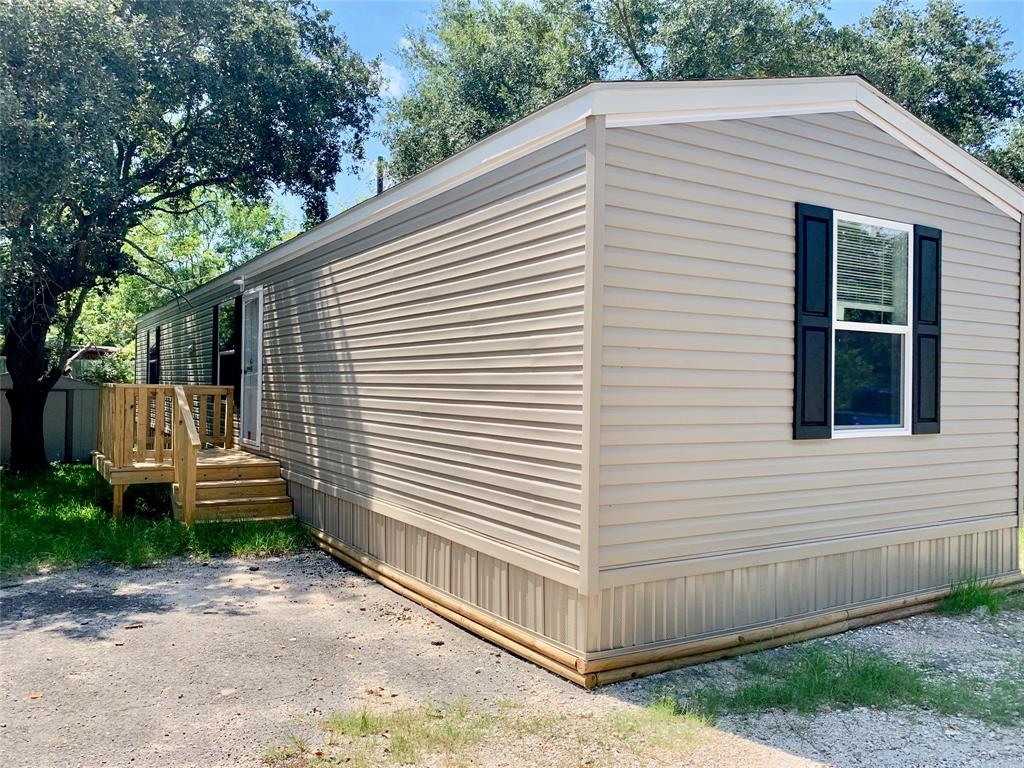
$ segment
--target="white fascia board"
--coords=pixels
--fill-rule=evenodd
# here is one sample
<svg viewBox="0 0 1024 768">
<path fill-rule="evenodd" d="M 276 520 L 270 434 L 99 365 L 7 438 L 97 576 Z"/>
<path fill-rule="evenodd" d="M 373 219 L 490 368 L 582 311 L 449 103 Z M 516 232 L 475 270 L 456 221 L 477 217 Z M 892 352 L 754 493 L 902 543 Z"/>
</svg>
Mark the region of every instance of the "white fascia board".
<svg viewBox="0 0 1024 768">
<path fill-rule="evenodd" d="M 1017 187 L 890 99 L 865 81 L 860 81 L 856 112 L 936 166 L 956 179 L 1017 221 L 1021 221 L 1024 213 L 1024 191 Z"/>
<path fill-rule="evenodd" d="M 662 122 L 689 122 L 834 111 L 855 101 L 859 79 L 851 77 L 832 78 L 791 78 L 738 81 L 631 83 L 610 83 L 594 94 L 594 114 L 605 114 L 608 128 Z"/>
<path fill-rule="evenodd" d="M 834 112 L 855 112 L 1016 220 L 1021 222 L 1024 209 L 1024 192 L 891 100 L 857 75 L 827 78 L 805 78 L 675 83 L 606 83 L 594 96 L 594 113 L 605 114 L 608 128 L 658 124 L 681 123 Z"/>
</svg>

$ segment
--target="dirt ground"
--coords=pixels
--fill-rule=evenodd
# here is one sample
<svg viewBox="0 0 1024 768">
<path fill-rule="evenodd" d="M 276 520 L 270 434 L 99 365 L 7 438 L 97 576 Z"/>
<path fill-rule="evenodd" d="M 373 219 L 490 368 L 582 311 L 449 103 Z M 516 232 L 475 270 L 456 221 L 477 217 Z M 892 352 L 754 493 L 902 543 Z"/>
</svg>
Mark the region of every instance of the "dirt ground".
<svg viewBox="0 0 1024 768">
<path fill-rule="evenodd" d="M 381 710 L 459 699 L 484 709 L 512 701 L 538 713 L 554 713 L 585 723 L 604 714 L 635 710 L 663 688 L 736 677 L 738 661 L 723 662 L 586 692 L 463 631 L 323 555 L 311 552 L 281 559 L 215 561 L 207 565 L 184 561 L 139 571 L 100 567 L 23 579 L 4 586 L 0 619 L 0 764 L 7 768 L 55 766 L 259 766 L 265 751 L 297 737 L 317 739 L 317 725 L 329 712 L 364 707 Z M 725 718 L 715 727 L 699 727 L 685 755 L 669 762 L 624 755 L 615 765 L 785 766 L 1021 766 L 1024 730 L 909 710 L 882 712 L 862 709 L 805 716 L 777 713 Z M 951 665 L 968 664 L 972 674 L 993 673 L 1024 654 L 1024 615 L 1019 612 L 991 619 L 923 617 L 849 634 L 840 642 L 946 657 Z M 544 745 L 484 743 L 474 759 L 482 765 L 592 765 L 596 746 L 568 740 L 557 755 Z"/>
</svg>

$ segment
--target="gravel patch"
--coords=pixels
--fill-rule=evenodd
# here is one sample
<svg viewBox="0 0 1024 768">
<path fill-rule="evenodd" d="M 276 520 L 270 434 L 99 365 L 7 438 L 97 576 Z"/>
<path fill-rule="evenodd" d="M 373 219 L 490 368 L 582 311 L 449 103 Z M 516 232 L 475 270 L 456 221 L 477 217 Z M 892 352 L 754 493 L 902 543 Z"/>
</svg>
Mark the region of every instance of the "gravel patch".
<svg viewBox="0 0 1024 768">
<path fill-rule="evenodd" d="M 774 713 L 722 720 L 716 727 L 694 726 L 691 742 L 668 762 L 609 747 L 593 736 L 593 725 L 610 723 L 618 713 L 634 713 L 666 687 L 729 684 L 743 677 L 739 660 L 706 665 L 586 692 L 459 629 L 321 553 L 311 552 L 285 558 L 216 560 L 207 565 L 183 560 L 146 570 L 99 567 L 28 578 L 4 586 L 0 616 L 0 766 L 28 766 L 258 766 L 265 751 L 298 736 L 314 744 L 324 736 L 316 725 L 333 710 L 390 710 L 458 699 L 487 712 L 509 706 L 565 723 L 565 735 L 553 741 L 526 733 L 501 733 L 482 744 L 473 763 L 486 766 L 562 765 L 809 766 L 1019 765 L 1024 732 L 911 711 L 832 713 L 803 717 Z M 930 617 L 843 636 L 867 647 L 898 648 L 910 658 L 947 658 L 959 665 L 964 653 L 976 658 L 964 672 L 995 675 L 1009 663 L 1024 637 L 1024 611 L 1008 619 Z M 964 621 L 979 632 L 956 632 Z M 950 622 L 946 636 L 930 636 Z"/>
</svg>

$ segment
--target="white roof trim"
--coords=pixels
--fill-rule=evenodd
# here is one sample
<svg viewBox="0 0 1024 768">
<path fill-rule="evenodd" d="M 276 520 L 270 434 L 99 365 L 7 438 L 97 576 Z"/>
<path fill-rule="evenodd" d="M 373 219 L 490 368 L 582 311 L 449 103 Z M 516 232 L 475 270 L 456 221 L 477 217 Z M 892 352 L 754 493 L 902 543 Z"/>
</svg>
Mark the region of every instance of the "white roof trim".
<svg viewBox="0 0 1024 768">
<path fill-rule="evenodd" d="M 465 182 L 583 129 L 586 117 L 605 114 L 607 127 L 664 123 L 693 122 L 849 111 L 860 115 L 962 183 L 1018 222 L 1024 218 L 1024 192 L 939 134 L 856 75 L 839 77 L 677 82 L 607 82 L 591 84 L 530 115 L 410 179 L 343 212 L 185 295 L 193 303 L 243 277 L 247 283 L 257 283 L 260 274 L 281 263 L 296 259 L 333 240 Z M 176 301 L 138 318 L 141 323 L 165 313 Z"/>
<path fill-rule="evenodd" d="M 606 83 L 595 100 L 595 108 L 606 114 L 608 127 L 666 123 L 693 122 L 846 111 L 855 112 L 987 200 L 1006 214 L 1019 221 L 1024 213 L 1024 192 L 891 100 L 859 76 L 839 77 L 690 82 Z"/>
</svg>

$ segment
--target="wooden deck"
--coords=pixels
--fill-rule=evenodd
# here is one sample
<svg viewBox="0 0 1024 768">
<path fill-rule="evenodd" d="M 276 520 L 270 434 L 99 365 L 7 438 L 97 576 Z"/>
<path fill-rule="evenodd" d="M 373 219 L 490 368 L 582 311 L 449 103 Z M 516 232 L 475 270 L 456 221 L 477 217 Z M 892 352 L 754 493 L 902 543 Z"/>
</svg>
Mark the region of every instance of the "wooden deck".
<svg viewBox="0 0 1024 768">
<path fill-rule="evenodd" d="M 187 524 L 207 520 L 282 519 L 292 517 L 292 505 L 277 461 L 234 447 L 233 394 L 231 388 L 133 385 L 105 385 L 101 388 L 99 449 L 93 454 L 93 467 L 114 488 L 113 516 L 122 516 L 124 488 L 132 484 L 171 483 L 175 517 Z"/>
</svg>

